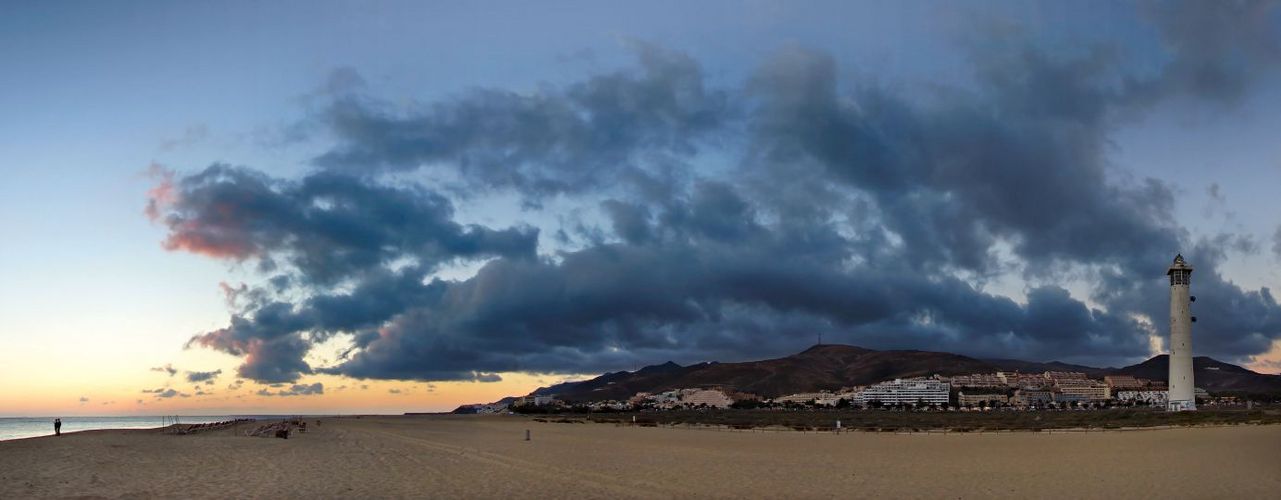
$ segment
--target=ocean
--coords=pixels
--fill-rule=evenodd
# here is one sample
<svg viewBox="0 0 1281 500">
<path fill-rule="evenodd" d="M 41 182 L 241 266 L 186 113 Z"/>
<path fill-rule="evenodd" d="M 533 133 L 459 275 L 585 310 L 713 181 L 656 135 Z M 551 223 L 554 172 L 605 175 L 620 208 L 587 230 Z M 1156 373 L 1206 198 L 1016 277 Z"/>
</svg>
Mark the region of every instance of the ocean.
<svg viewBox="0 0 1281 500">
<path fill-rule="evenodd" d="M 173 423 L 174 417 L 148 416 L 133 416 L 129 417 L 62 417 L 62 433 L 87 430 L 108 429 L 135 429 L 156 428 Z M 54 434 L 53 417 L 23 418 L 0 418 L 0 441 L 50 435 Z M 216 422 L 240 418 L 244 416 L 179 416 L 178 423 L 188 424 Z M 277 416 L 264 418 L 282 418 Z M 250 417 L 261 419 L 265 417 Z"/>
</svg>

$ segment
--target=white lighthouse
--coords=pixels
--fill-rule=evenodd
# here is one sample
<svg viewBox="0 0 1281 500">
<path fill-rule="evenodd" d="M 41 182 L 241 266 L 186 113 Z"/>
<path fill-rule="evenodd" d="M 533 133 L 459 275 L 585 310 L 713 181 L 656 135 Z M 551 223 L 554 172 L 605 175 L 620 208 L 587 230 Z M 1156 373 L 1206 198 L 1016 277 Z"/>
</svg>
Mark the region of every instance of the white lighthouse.
<svg viewBox="0 0 1281 500">
<path fill-rule="evenodd" d="M 1167 273 L 1170 280 L 1170 302 L 1169 375 L 1167 411 L 1182 411 L 1195 410 L 1194 379 L 1191 340 L 1191 327 L 1194 320 L 1190 311 L 1190 301 L 1195 300 L 1190 294 L 1190 276 L 1194 268 L 1187 264 L 1181 255 L 1176 256 Z"/>
</svg>

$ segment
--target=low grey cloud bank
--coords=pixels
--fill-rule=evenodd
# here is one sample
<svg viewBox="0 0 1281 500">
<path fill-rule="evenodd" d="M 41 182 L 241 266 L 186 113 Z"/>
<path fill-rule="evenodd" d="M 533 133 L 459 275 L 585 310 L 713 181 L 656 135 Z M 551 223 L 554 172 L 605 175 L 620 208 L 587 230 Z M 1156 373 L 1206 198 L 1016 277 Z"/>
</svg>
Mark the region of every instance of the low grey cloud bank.
<svg viewBox="0 0 1281 500">
<path fill-rule="evenodd" d="M 188 371 L 186 375 L 187 381 L 192 383 L 201 382 L 212 383 L 222 372 L 221 368 L 217 370 L 205 372 Z"/>
<path fill-rule="evenodd" d="M 167 389 L 155 393 L 155 397 L 159 398 L 168 399 L 176 397 L 181 397 L 183 398 L 190 397 L 190 394 L 180 392 L 174 389 Z"/>
<path fill-rule="evenodd" d="M 282 397 L 297 396 L 319 395 L 324 394 L 324 390 L 323 383 L 318 382 L 310 384 L 296 384 L 286 389 L 281 389 L 275 392 L 265 389 L 259 390 L 256 394 L 260 396 L 278 396 Z"/>
</svg>

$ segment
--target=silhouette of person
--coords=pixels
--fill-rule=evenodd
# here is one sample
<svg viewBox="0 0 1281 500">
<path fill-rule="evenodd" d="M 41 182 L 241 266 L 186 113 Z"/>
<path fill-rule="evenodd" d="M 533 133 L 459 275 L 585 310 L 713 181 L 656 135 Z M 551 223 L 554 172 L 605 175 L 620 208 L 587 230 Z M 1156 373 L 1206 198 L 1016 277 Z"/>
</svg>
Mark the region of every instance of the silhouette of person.
<svg viewBox="0 0 1281 500">
<path fill-rule="evenodd" d="M 60 436 L 60 431 L 62 424 L 60 418 L 55 418 L 54 424 L 55 434 L 56 436 Z"/>
</svg>

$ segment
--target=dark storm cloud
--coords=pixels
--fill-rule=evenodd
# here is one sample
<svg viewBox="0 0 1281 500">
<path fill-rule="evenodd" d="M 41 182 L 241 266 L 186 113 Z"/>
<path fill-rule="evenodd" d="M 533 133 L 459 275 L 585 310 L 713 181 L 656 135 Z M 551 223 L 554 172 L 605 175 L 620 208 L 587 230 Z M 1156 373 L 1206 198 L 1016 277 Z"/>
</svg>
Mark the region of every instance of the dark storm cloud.
<svg viewBox="0 0 1281 500">
<path fill-rule="evenodd" d="M 341 67 L 332 70 L 324 83 L 316 92 L 318 95 L 349 95 L 353 93 L 364 89 L 367 83 L 363 77 L 354 68 L 348 67 Z"/>
<path fill-rule="evenodd" d="M 1060 310 L 1054 320 L 1024 329 L 1052 339 L 1055 324 L 1072 324 L 1078 348 L 1059 351 L 1119 355 L 1141 352 L 1140 330 L 1115 321 L 1129 314 L 1144 314 L 1159 324 L 1166 308 L 1164 279 L 1136 280 L 1135 276 L 1158 276 L 1173 249 L 1189 249 L 1188 256 L 1201 259 L 1206 272 L 1197 280 L 1199 292 L 1214 294 L 1216 303 L 1231 307 L 1215 310 L 1215 321 L 1199 323 L 1198 328 L 1214 332 L 1212 340 L 1198 345 L 1202 352 L 1235 359 L 1263 351 L 1281 329 L 1273 319 L 1281 310 L 1266 288 L 1252 293 L 1224 281 L 1216 270 L 1224 249 L 1250 250 L 1250 237 L 1231 234 L 1193 245 L 1184 230 L 1168 218 L 1174 207 L 1173 188 L 1151 178 L 1121 183 L 1106 177 L 1108 133 L 1116 113 L 1133 112 L 1137 90 L 1113 86 L 1104 75 L 1120 70 L 1105 62 L 1056 61 L 1043 54 L 1021 52 L 1013 59 L 987 53 L 978 73 L 986 91 L 981 98 L 903 112 L 907 105 L 876 91 L 863 91 L 845 105 L 834 91 L 832 62 L 823 55 L 801 54 L 763 71 L 756 84 L 762 96 L 760 138 L 755 142 L 772 164 L 786 166 L 779 179 L 795 174 L 793 165 L 811 163 L 876 200 L 882 226 L 903 238 L 907 261 L 925 270 L 935 265 L 987 270 L 994 236 L 1009 242 L 1032 276 L 1054 269 L 1097 269 L 1108 277 L 1095 283 L 1093 298 L 1113 313 L 1094 324 L 1083 324 L 1067 312 L 1083 309 L 1083 304 Z M 1100 343 L 1099 331 L 1112 332 Z"/>
<path fill-rule="evenodd" d="M 1281 226 L 1278 226 L 1272 237 L 1272 251 L 1277 258 L 1281 260 Z"/>
<path fill-rule="evenodd" d="M 1133 362 L 1148 354 L 1149 334 L 1164 332 L 1168 304 L 1165 265 L 1180 250 L 1196 265 L 1198 352 L 1236 360 L 1265 351 L 1281 333 L 1281 308 L 1268 290 L 1246 291 L 1218 274 L 1225 248 L 1243 249 L 1239 234 L 1196 240 L 1173 219 L 1176 188 L 1163 182 L 1120 174 L 1108 157 L 1112 131 L 1167 96 L 1221 97 L 1207 84 L 1184 84 L 1201 53 L 1173 42 L 1168 68 L 1136 75 L 1116 52 L 1100 48 L 1059 55 L 1022 41 L 974 50 L 972 85 L 914 97 L 860 80 L 843 80 L 837 62 L 820 51 L 788 50 L 767 61 L 740 90 L 720 90 L 706 83 L 697 64 L 686 56 L 643 47 L 639 70 L 612 73 L 531 95 L 488 89 L 405 112 L 391 112 L 364 96 L 340 95 L 326 118 L 340 145 L 316 160 L 323 168 L 297 182 L 218 165 L 154 191 L 153 213 L 170 229 L 168 247 L 239 260 L 258 259 L 273 277 L 260 288 L 236 291 L 230 324 L 188 342 L 245 357 L 236 374 L 261 382 L 292 382 L 308 372 L 377 379 L 497 381 L 502 371 L 578 373 L 619 369 L 662 360 L 747 359 L 801 349 L 820 333 L 827 339 L 879 348 L 920 348 L 986 356 L 1112 364 Z M 578 219 L 566 225 L 565 248 L 537 253 L 534 229 L 493 229 L 454 223 L 451 201 L 433 190 L 391 184 L 387 173 L 421 168 L 446 172 L 477 188 L 509 190 L 535 201 L 553 193 L 599 210 L 606 227 Z M 342 333 L 352 346 L 329 366 L 313 367 L 303 359 L 315 345 Z M 985 289 L 989 279 L 1012 274 L 1026 279 L 1025 304 Z M 444 261 L 490 259 L 470 278 L 446 281 L 433 275 Z M 695 171 L 686 164 L 708 150 L 736 165 L 725 171 Z M 1073 284 L 1085 286 L 1096 308 L 1067 292 Z M 1190 35 L 1164 25 L 1167 41 Z M 1224 33 L 1228 50 L 1245 41 Z M 586 236 L 575 247 L 568 232 Z"/>
<path fill-rule="evenodd" d="M 475 380 L 479 371 L 598 371 L 659 358 L 691 359 L 712 351 L 748 356 L 771 354 L 795 342 L 796 336 L 779 336 L 792 323 L 805 323 L 805 340 L 818 328 L 838 337 L 882 347 L 921 345 L 991 354 L 1012 353 L 1034 357 L 1085 355 L 1105 345 L 1113 355 L 1142 355 L 1146 342 L 1136 324 L 1087 308 L 1060 289 L 1035 289 L 1025 307 L 1003 297 L 981 293 L 958 279 L 941 280 L 905 269 L 833 266 L 844 258 L 838 236 L 815 237 L 810 248 L 796 248 L 785 231 L 762 226 L 745 217 L 741 199 L 722 186 L 691 194 L 689 202 L 660 215 L 669 236 L 650 245 L 604 245 L 562 255 L 561 263 L 492 261 L 469 280 L 447 284 L 441 300 L 394 319 L 373 342 L 331 372 L 358 377 L 448 380 Z M 748 319 L 757 329 L 743 332 L 729 318 Z"/>
<path fill-rule="evenodd" d="M 572 193 L 612 184 L 621 177 L 646 175 L 644 165 L 651 161 L 667 162 L 694 154 L 705 137 L 721 128 L 728 110 L 726 93 L 706 88 L 701 67 L 685 55 L 637 43 L 638 70 L 605 74 L 562 88 L 545 87 L 534 93 L 518 93 L 500 89 L 477 89 L 448 100 L 404 111 L 368 98 L 349 95 L 338 98 L 323 116 L 340 145 L 315 159 L 316 164 L 336 170 L 354 172 L 447 168 L 474 186 L 516 188 L 531 198 L 566 192 Z"/>
<path fill-rule="evenodd" d="M 645 207 L 616 200 L 607 200 L 600 205 L 611 221 L 615 234 L 627 242 L 633 244 L 643 244 L 651 239 L 650 215 Z"/>
<path fill-rule="evenodd" d="M 244 297 L 254 311 L 252 320 L 237 314 L 228 327 L 196 336 L 187 344 L 219 349 L 246 358 L 237 372 L 239 376 L 265 382 L 289 382 L 312 369 L 302 359 L 315 337 L 304 338 L 303 332 L 323 333 L 375 326 L 424 292 L 419 274 L 404 273 L 392 278 L 385 267 L 402 259 L 429 270 L 447 262 L 501 256 L 527 259 L 534 254 L 538 231 L 528 227 L 499 230 L 453 222 L 453 204 L 437 193 L 412 186 L 383 186 L 367 179 L 322 172 L 295 182 L 271 178 L 255 170 L 214 164 L 204 170 L 176 181 L 165 176 L 166 187 L 154 190 L 148 212 L 170 229 L 165 247 L 239 261 L 255 258 L 262 270 L 277 270 L 282 261 L 293 274 L 279 274 L 270 281 L 281 292 L 297 282 L 313 285 L 333 285 L 349 279 L 359 283 L 353 293 L 314 297 L 312 306 L 297 312 L 293 303 L 272 301 L 270 291 L 226 288 L 230 304 Z"/>
<path fill-rule="evenodd" d="M 1217 2 L 1189 0 L 1147 2 L 1144 11 L 1156 24 L 1171 55 L 1163 82 L 1166 91 L 1191 93 L 1203 97 L 1227 100 L 1237 99 L 1265 73 L 1275 72 L 1281 60 L 1281 31 L 1277 27 L 1281 11 L 1281 4 L 1273 0 L 1233 0 Z"/>
<path fill-rule="evenodd" d="M 293 382 L 302 374 L 311 373 L 311 367 L 302 358 L 310 350 L 312 343 L 302 335 L 297 333 L 273 334 L 268 327 L 259 327 L 250 321 L 238 316 L 233 316 L 231 326 L 194 337 L 186 344 L 188 348 L 197 345 L 244 357 L 244 362 L 237 370 L 237 376 L 261 382 Z M 271 338 L 261 338 L 254 335 L 271 335 Z"/>
<path fill-rule="evenodd" d="M 1245 360 L 1248 356 L 1268 351 L 1274 339 L 1281 338 L 1281 307 L 1268 287 L 1257 290 L 1246 290 L 1222 276 L 1218 269 L 1230 244 L 1221 237 L 1217 239 L 1198 239 L 1184 255 L 1196 255 L 1198 260 L 1191 262 L 1195 267 L 1192 279 L 1192 293 L 1198 298 L 1192 305 L 1192 314 L 1197 317 L 1194 346 L 1197 352 L 1228 359 Z M 1163 313 L 1168 312 L 1168 280 L 1163 278 L 1126 288 L 1112 287 L 1123 291 L 1109 298 L 1110 307 L 1147 313 L 1158 323 L 1157 327 L 1164 333 L 1166 328 Z"/>
<path fill-rule="evenodd" d="M 296 182 L 276 179 L 246 168 L 217 164 L 184 178 L 164 192 L 168 199 L 152 199 L 157 219 L 170 229 L 165 248 L 236 260 L 257 259 L 270 271 L 278 259 L 288 262 L 306 278 L 327 285 L 401 258 L 414 258 L 428 267 L 456 259 L 496 256 L 520 257 L 533 255 L 538 231 L 528 228 L 493 230 L 475 225 L 465 226 L 453 221 L 453 204 L 441 195 L 415 186 L 384 186 L 368 180 L 332 173 L 316 173 Z"/>
<path fill-rule="evenodd" d="M 752 85 L 757 101 L 753 147 L 760 163 L 774 167 L 763 172 L 772 186 L 798 175 L 797 169 L 817 169 L 873 200 L 882 224 L 903 240 L 904 255 L 915 267 L 956 266 L 982 272 L 994 264 L 993 246 L 999 237 L 1013 244 L 1020 255 L 1039 264 L 1064 259 L 1096 262 L 1130 255 L 1154 240 L 1175 248 L 1169 225 L 1162 217 L 1174 202 L 1168 187 L 1150 179 L 1127 187 L 1107 183 L 1103 153 L 1106 125 L 1103 112 L 1081 110 L 1107 107 L 1107 93 L 1088 89 L 1093 66 L 1070 62 L 1058 66 L 1037 55 L 985 62 L 979 76 L 989 95 L 966 100 L 953 100 L 923 109 L 912 107 L 902 99 L 877 88 L 862 89 L 851 96 L 840 92 L 833 59 L 821 53 L 793 52 L 780 55 L 760 72 Z M 1060 104 L 1050 109 L 1034 104 L 1042 100 Z"/>
<path fill-rule="evenodd" d="M 1259 250 L 1259 244 L 1253 235 L 1247 234 L 1231 234 L 1227 235 L 1222 235 L 1222 246 L 1226 248 L 1245 255 L 1257 253 Z"/>
<path fill-rule="evenodd" d="M 311 347 L 312 341 L 339 332 L 357 332 L 357 344 L 361 345 L 377 335 L 377 328 L 392 317 L 415 305 L 432 303 L 443 291 L 441 283 L 423 284 L 425 271 L 416 267 L 408 267 L 395 272 L 384 269 L 368 270 L 358 285 L 347 293 L 320 293 L 298 303 L 273 301 L 255 304 L 251 315 L 234 314 L 229 326 L 194 337 L 188 344 L 212 348 L 245 357 L 245 362 L 238 368 L 237 375 L 261 382 L 292 382 L 302 374 L 311 373 L 311 368 L 302 358 Z"/>
<path fill-rule="evenodd" d="M 762 251 L 709 250 L 676 244 L 670 248 L 600 247 L 567 255 L 562 264 L 490 262 L 474 279 L 452 285 L 439 306 L 414 310 L 393 320 L 380 337 L 331 372 L 366 378 L 449 380 L 477 380 L 483 371 L 599 371 L 657 359 L 695 360 L 712 351 L 750 357 L 772 354 L 795 344 L 796 336 L 779 335 L 792 323 L 805 323 L 801 333 L 807 341 L 817 328 L 829 332 L 828 339 L 845 339 L 878 347 L 925 346 L 988 354 L 1009 353 L 1039 358 L 1091 354 L 1105 347 L 1111 356 L 1142 355 L 1147 343 L 1135 324 L 1087 308 L 1058 288 L 1033 290 L 1026 307 L 1005 298 L 977 292 L 959 279 L 936 282 L 918 274 L 861 268 L 841 273 L 819 263 L 778 262 L 777 253 Z M 734 320 L 745 320 L 757 329 L 743 332 Z"/>
</svg>

